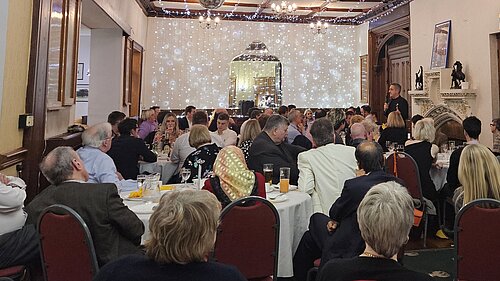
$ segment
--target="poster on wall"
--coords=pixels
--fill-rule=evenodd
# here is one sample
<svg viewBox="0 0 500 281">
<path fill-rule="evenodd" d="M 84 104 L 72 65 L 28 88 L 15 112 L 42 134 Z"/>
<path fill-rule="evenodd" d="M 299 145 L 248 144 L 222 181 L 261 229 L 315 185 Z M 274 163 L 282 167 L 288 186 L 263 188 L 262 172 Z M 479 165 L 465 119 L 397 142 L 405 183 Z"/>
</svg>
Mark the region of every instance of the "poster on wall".
<svg viewBox="0 0 500 281">
<path fill-rule="evenodd" d="M 431 69 L 435 69 L 446 68 L 448 63 L 448 55 L 449 45 L 451 26 L 451 20 L 447 20 L 449 21 L 442 22 L 435 25 L 434 32 L 432 52 L 431 63 Z"/>
</svg>

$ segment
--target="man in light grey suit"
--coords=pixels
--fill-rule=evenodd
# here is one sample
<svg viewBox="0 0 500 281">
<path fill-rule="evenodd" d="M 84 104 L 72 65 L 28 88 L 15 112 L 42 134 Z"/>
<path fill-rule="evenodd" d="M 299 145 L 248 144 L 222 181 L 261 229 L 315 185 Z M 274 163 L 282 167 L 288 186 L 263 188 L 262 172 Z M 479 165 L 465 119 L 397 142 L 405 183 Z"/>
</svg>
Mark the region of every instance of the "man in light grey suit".
<svg viewBox="0 0 500 281">
<path fill-rule="evenodd" d="M 336 199 L 340 197 L 345 180 L 354 178 L 357 167 L 357 163 L 355 157 L 355 148 L 353 147 L 334 143 L 334 130 L 332 122 L 326 118 L 320 118 L 315 121 L 312 126 L 310 131 L 314 142 L 317 148 L 303 152 L 298 155 L 298 165 L 299 173 L 298 186 L 299 190 L 309 193 L 312 197 L 314 211 L 328 214 L 329 209 Z"/>
</svg>

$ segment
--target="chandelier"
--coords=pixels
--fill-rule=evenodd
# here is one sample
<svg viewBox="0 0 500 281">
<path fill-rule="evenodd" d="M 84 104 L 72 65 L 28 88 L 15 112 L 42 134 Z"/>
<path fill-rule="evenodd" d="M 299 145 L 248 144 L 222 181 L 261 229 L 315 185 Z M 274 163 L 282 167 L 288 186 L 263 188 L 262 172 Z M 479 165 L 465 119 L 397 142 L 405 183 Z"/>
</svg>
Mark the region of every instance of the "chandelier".
<svg viewBox="0 0 500 281">
<path fill-rule="evenodd" d="M 324 34 L 327 32 L 328 24 L 327 22 L 322 23 L 321 21 L 318 21 L 315 25 L 312 21 L 310 24 L 310 28 L 314 34 Z"/>
<path fill-rule="evenodd" d="M 220 18 L 218 16 L 213 18 L 212 18 L 210 14 L 206 14 L 208 15 L 206 17 L 202 16 L 199 17 L 199 24 L 201 28 L 208 29 L 214 29 L 218 26 L 220 22 Z"/>
<path fill-rule="evenodd" d="M 276 14 L 279 16 L 284 16 L 288 14 L 293 14 L 297 9 L 297 5 L 294 3 L 290 4 L 286 1 L 282 1 L 280 5 L 278 5 L 274 3 L 272 3 L 271 8 L 275 14 Z"/>
</svg>

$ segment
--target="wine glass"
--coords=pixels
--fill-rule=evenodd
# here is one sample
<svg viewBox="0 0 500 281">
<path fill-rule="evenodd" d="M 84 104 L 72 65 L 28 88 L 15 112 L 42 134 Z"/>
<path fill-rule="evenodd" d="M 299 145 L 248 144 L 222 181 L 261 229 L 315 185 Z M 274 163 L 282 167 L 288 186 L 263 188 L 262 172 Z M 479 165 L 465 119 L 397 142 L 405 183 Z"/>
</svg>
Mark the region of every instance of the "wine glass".
<svg viewBox="0 0 500 281">
<path fill-rule="evenodd" d="M 191 175 L 191 170 L 186 168 L 182 168 L 180 172 L 182 178 L 182 182 L 185 188 L 186 182 L 190 177 Z"/>
<path fill-rule="evenodd" d="M 453 152 L 455 149 L 455 142 L 453 141 L 449 141 L 448 145 L 449 147 L 450 152 Z"/>
<path fill-rule="evenodd" d="M 441 144 L 441 152 L 445 154 L 447 153 L 449 148 L 448 145 L 449 144 L 443 143 L 445 144 Z"/>
<path fill-rule="evenodd" d="M 394 143 L 393 143 L 389 141 L 387 141 L 386 144 L 387 148 L 390 153 L 393 153 L 395 148 L 395 147 Z"/>
</svg>

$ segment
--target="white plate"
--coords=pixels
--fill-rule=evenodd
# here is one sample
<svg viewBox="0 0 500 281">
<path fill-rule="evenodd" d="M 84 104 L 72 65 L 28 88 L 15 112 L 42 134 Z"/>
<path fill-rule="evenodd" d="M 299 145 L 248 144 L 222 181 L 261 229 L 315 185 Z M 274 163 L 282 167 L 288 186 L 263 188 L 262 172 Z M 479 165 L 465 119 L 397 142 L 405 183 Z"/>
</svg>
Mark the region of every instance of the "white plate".
<svg viewBox="0 0 500 281">
<path fill-rule="evenodd" d="M 284 194 L 282 195 L 281 195 L 275 198 L 274 200 L 269 198 L 268 200 L 273 203 L 280 203 L 288 200 L 288 197 Z"/>
<path fill-rule="evenodd" d="M 293 191 L 298 189 L 298 186 L 294 185 L 289 185 L 289 191 Z M 279 184 L 274 184 L 271 186 L 274 190 L 278 190 L 279 192 L 280 188 Z"/>
<path fill-rule="evenodd" d="M 153 208 L 158 205 L 154 203 L 146 203 L 137 205 L 129 207 L 130 210 L 137 214 L 152 214 L 154 210 L 153 209 Z"/>
<path fill-rule="evenodd" d="M 127 192 L 122 192 L 119 194 L 122 199 L 128 201 L 142 201 L 142 198 L 140 197 L 129 198 L 129 194 L 134 191 L 125 191 Z"/>
</svg>

